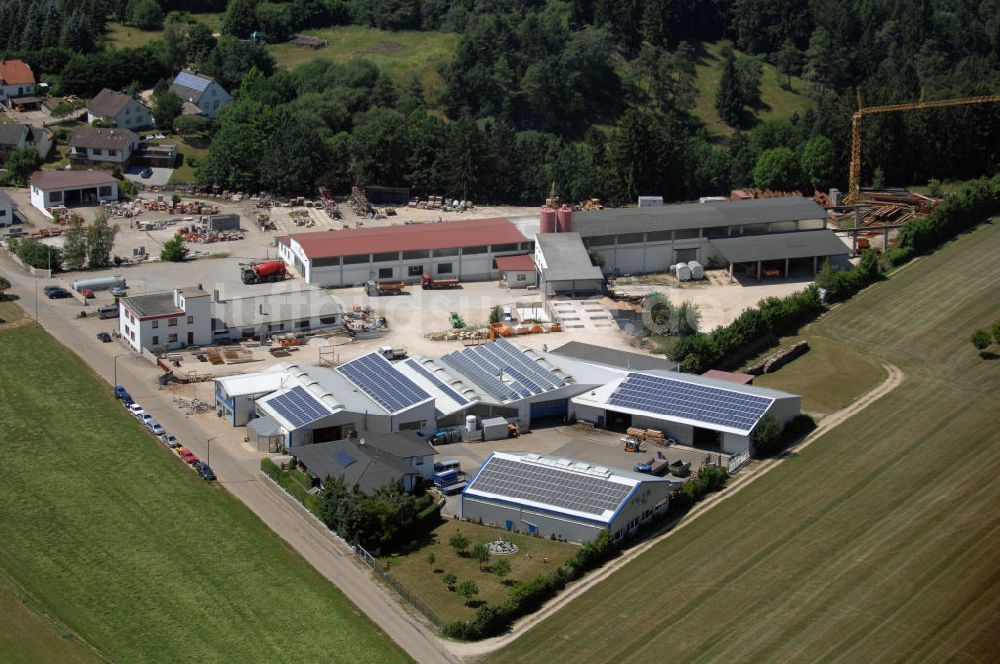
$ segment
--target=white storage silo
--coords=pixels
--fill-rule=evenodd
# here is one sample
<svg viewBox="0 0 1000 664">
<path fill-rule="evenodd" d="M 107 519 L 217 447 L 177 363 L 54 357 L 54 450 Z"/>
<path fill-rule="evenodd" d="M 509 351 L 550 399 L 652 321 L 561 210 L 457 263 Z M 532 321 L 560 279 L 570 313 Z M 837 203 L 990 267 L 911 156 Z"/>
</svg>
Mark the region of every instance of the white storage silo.
<svg viewBox="0 0 1000 664">
<path fill-rule="evenodd" d="M 474 415 L 466 415 L 466 428 L 469 433 L 477 431 L 477 417 Z"/>
</svg>

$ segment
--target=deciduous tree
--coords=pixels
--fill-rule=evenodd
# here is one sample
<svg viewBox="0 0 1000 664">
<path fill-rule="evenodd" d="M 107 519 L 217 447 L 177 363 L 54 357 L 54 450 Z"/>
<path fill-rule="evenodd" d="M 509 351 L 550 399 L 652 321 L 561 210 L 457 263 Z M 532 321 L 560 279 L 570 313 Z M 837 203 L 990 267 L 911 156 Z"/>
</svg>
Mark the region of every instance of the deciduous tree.
<svg viewBox="0 0 1000 664">
<path fill-rule="evenodd" d="M 180 262 L 185 260 L 189 252 L 188 248 L 184 245 L 183 240 L 178 233 L 170 240 L 164 243 L 160 256 L 161 260 L 172 262 Z"/>
<path fill-rule="evenodd" d="M 448 543 L 454 550 L 457 556 L 464 557 L 470 543 L 468 538 L 460 532 L 457 532 L 450 537 Z"/>
<path fill-rule="evenodd" d="M 468 579 L 459 584 L 457 588 L 457 593 L 465 599 L 465 604 L 468 605 L 471 601 L 473 597 L 479 594 L 478 586 L 474 580 Z"/>
</svg>

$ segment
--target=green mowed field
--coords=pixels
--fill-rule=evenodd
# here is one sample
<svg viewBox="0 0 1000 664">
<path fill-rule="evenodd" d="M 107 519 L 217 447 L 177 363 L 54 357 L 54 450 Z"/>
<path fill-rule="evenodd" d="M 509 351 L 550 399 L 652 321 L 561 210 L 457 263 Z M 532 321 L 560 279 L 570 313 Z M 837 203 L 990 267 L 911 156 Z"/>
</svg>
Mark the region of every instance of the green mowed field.
<svg viewBox="0 0 1000 664">
<path fill-rule="evenodd" d="M 0 332 L 0 463 L 0 573 L 24 588 L 42 610 L 82 637 L 110 659 L 123 662 L 206 661 L 323 661 L 335 654 L 338 661 L 407 661 L 406 656 L 338 591 L 221 486 L 202 481 L 128 416 L 103 384 L 70 352 L 39 328 L 24 326 Z M 2 619 L 0 643 L 18 641 L 17 624 Z M 43 625 L 32 629 L 30 643 L 61 638 Z"/>
<path fill-rule="evenodd" d="M 7 323 L 11 323 L 20 320 L 23 316 L 23 312 L 20 307 L 16 304 L 14 300 L 9 299 L 9 296 L 0 297 L 0 324 Z"/>
<path fill-rule="evenodd" d="M 10 664 L 36 664 L 48 662 L 61 664 L 94 663 L 105 661 L 86 644 L 77 638 L 67 629 L 34 609 L 26 603 L 0 578 L 0 616 L 4 617 L 0 630 L 0 661 Z"/>
<path fill-rule="evenodd" d="M 887 377 L 887 373 L 877 360 L 871 356 L 848 347 L 844 344 L 820 333 L 807 329 L 806 334 L 794 337 L 782 338 L 779 344 L 782 348 L 804 338 L 809 341 L 810 351 L 773 373 L 761 375 L 754 380 L 754 385 L 791 392 L 802 395 L 802 410 L 818 418 L 844 408 L 858 397 L 876 386 Z M 762 353 L 761 359 L 774 352 L 773 348 Z"/>
<path fill-rule="evenodd" d="M 443 622 L 475 619 L 475 604 L 466 606 L 464 598 L 449 590 L 442 579 L 445 574 L 454 573 L 458 579 L 458 583 L 470 579 L 476 582 L 480 594 L 473 598 L 474 602 L 497 606 L 506 599 L 514 582 L 530 580 L 550 572 L 576 554 L 578 547 L 573 544 L 511 533 L 473 523 L 447 520 L 433 531 L 429 542 L 415 551 L 389 558 L 390 571 L 404 586 L 432 609 Z M 483 566 L 471 556 L 459 557 L 448 543 L 449 538 L 459 531 L 469 538 L 471 548 L 477 544 L 490 542 L 500 537 L 518 546 L 520 550 L 515 554 L 503 557 L 512 567 L 505 584 L 487 568 L 502 557 L 494 556 Z M 427 562 L 429 552 L 436 556 L 433 566 Z"/>
<path fill-rule="evenodd" d="M 318 59 L 341 61 L 356 59 L 368 59 L 377 65 L 398 83 L 403 84 L 414 74 L 420 78 L 427 99 L 432 100 L 444 87 L 444 82 L 438 71 L 438 66 L 450 61 L 456 50 L 460 38 L 459 34 L 438 32 L 404 31 L 390 32 L 362 26 L 342 26 L 318 30 L 307 30 L 303 33 L 327 40 L 327 46 L 315 50 L 286 43 L 282 44 L 268 45 L 267 49 L 275 58 L 280 66 L 291 68 L 303 63 Z"/>
<path fill-rule="evenodd" d="M 902 385 L 656 546 L 490 658 L 493 662 L 648 661 L 704 662 L 761 661 L 993 661 L 1000 648 L 1000 566 L 995 562 L 1000 540 L 1000 437 L 995 396 L 1000 385 L 1000 360 L 982 360 L 968 340 L 972 330 L 999 319 L 1000 224 L 982 226 L 874 286 L 821 319 L 811 332 L 837 339 L 855 350 L 895 364 L 906 374 Z"/>
</svg>

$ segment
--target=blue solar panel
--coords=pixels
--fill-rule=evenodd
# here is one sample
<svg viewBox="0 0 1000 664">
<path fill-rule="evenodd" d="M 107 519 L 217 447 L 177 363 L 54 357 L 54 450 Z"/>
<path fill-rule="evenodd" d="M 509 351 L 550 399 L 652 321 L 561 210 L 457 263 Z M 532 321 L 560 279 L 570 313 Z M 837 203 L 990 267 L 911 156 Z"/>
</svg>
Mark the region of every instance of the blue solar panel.
<svg viewBox="0 0 1000 664">
<path fill-rule="evenodd" d="M 483 388 L 490 395 L 502 401 L 510 401 L 518 399 L 518 395 L 492 373 L 483 369 L 477 364 L 471 361 L 467 355 L 460 351 L 456 351 L 440 358 L 447 364 L 460 373 L 467 376 L 473 380 L 475 384 Z"/>
<path fill-rule="evenodd" d="M 414 369 L 418 373 L 429 381 L 444 393 L 462 406 L 470 402 L 468 400 L 442 381 L 436 376 L 422 366 L 413 358 L 406 360 L 407 365 Z"/>
<path fill-rule="evenodd" d="M 175 84 L 202 92 L 207 88 L 211 81 L 192 74 L 190 72 L 182 72 L 178 74 L 174 81 Z"/>
<path fill-rule="evenodd" d="M 326 408 L 304 388 L 300 386 L 296 386 L 287 392 L 271 399 L 267 402 L 273 410 L 279 414 L 296 428 L 317 420 L 330 414 L 330 411 Z"/>
<path fill-rule="evenodd" d="M 338 450 L 334 455 L 334 457 L 340 465 L 345 469 L 357 461 L 345 450 Z"/>
<path fill-rule="evenodd" d="M 394 369 L 386 359 L 376 353 L 371 353 L 339 366 L 338 370 L 360 389 L 385 408 L 388 412 L 395 413 L 431 398 L 429 394 L 404 375 Z"/>
<path fill-rule="evenodd" d="M 726 389 L 690 383 L 664 377 L 630 372 L 609 399 L 610 405 L 623 407 L 729 427 L 741 430 L 751 430 L 774 401 L 770 398 L 750 395 Z"/>
<path fill-rule="evenodd" d="M 565 385 L 564 381 L 550 371 L 546 370 L 537 363 L 526 356 L 520 349 L 504 339 L 499 339 L 489 346 L 502 356 L 515 363 L 533 377 L 535 381 L 542 385 L 547 384 L 553 387 L 559 387 Z"/>
</svg>

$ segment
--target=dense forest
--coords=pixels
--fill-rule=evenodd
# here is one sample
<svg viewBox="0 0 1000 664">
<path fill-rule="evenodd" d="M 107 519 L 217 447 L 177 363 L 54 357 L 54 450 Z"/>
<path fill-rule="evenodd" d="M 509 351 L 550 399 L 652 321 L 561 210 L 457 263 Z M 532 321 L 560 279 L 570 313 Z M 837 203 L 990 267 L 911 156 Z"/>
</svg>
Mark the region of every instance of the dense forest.
<svg viewBox="0 0 1000 664">
<path fill-rule="evenodd" d="M 295 0 L 291 2 L 148 0 L 0 0 L 0 53 L 26 59 L 61 94 L 91 95 L 105 85 L 121 89 L 152 86 L 184 65 L 209 73 L 235 92 L 238 101 L 205 131 L 212 148 L 198 169 L 200 178 L 232 189 L 306 194 L 318 183 L 343 192 L 354 182 L 409 186 L 418 195 L 435 193 L 481 201 L 536 204 L 554 180 L 566 200 L 600 197 L 613 203 L 632 202 L 638 194 L 659 194 L 672 201 L 725 192 L 738 185 L 803 190 L 846 185 L 851 113 L 861 97 L 865 105 L 1000 93 L 1000 0 L 342 0 Z M 1000 167 L 1000 104 L 881 115 L 864 120 L 864 183 L 899 185 L 993 173 Z M 277 68 L 264 43 L 282 41 L 296 31 L 350 23 L 391 30 L 448 31 L 461 35 L 455 56 L 441 71 L 445 89 L 430 96 L 415 77 L 394 80 L 370 62 L 310 62 L 290 71 Z M 737 131 L 722 138 L 693 114 L 695 67 L 704 56 L 704 44 L 729 39 L 735 50 L 725 52 L 715 102 L 719 118 Z M 761 64 L 766 62 L 801 80 L 812 103 L 807 111 L 784 120 L 759 122 Z M 111 49 L 103 37 L 110 21 L 162 32 L 140 49 Z M 223 12 L 220 35 L 216 37 L 195 12 Z"/>
</svg>

